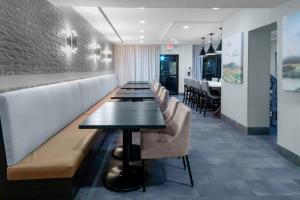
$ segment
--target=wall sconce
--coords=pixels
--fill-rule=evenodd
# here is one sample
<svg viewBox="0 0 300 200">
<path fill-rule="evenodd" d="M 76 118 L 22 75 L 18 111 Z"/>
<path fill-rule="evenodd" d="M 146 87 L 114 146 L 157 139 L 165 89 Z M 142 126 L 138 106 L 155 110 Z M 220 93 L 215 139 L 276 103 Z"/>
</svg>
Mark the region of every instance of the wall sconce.
<svg viewBox="0 0 300 200">
<path fill-rule="evenodd" d="M 73 30 L 69 31 L 65 30 L 62 30 L 61 34 L 65 37 L 66 44 L 64 44 L 66 45 L 61 47 L 61 50 L 68 54 L 73 53 L 74 55 L 77 51 L 77 33 Z"/>
<path fill-rule="evenodd" d="M 101 45 L 97 44 L 98 43 L 94 43 L 90 45 L 89 48 L 90 49 L 92 53 L 89 58 L 90 59 L 96 61 L 100 59 L 101 57 Z"/>
</svg>

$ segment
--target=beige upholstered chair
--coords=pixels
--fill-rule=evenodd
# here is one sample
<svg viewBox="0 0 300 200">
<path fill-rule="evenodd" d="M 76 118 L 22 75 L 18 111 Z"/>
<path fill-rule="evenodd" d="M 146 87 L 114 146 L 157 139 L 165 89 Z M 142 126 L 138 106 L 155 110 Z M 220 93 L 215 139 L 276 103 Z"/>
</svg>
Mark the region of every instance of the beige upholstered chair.
<svg viewBox="0 0 300 200">
<path fill-rule="evenodd" d="M 159 104 L 161 95 L 162 95 L 163 90 L 167 89 L 163 86 L 161 86 L 158 91 L 154 96 L 155 96 L 155 102 Z"/>
<path fill-rule="evenodd" d="M 157 95 L 161 86 L 160 83 L 156 82 L 156 83 L 153 88 L 152 91 L 155 97 Z"/>
<path fill-rule="evenodd" d="M 205 101 L 204 104 L 204 118 L 206 115 L 207 110 L 208 106 L 208 102 L 210 101 L 213 102 L 213 105 L 216 101 L 216 104 L 220 105 L 221 96 L 220 95 L 216 95 L 212 94 L 209 87 L 209 83 L 206 81 L 202 81 L 201 86 L 202 91 L 204 96 Z"/>
<path fill-rule="evenodd" d="M 164 112 L 167 108 L 169 100 L 169 91 L 164 88 L 163 88 L 162 92 L 159 98 L 159 106 L 162 112 Z"/>
<path fill-rule="evenodd" d="M 165 158 L 182 157 L 184 168 L 186 164 L 187 164 L 191 185 L 193 188 L 193 180 L 190 166 L 188 156 L 190 137 L 190 133 L 192 112 L 188 107 L 181 103 L 179 103 L 175 114 L 173 118 L 164 130 L 164 134 L 161 130 L 157 131 L 151 130 L 141 130 L 141 152 L 142 166 L 144 170 L 144 161 L 150 159 L 158 159 Z M 144 174 L 143 190 L 145 193 L 145 174 Z"/>
<path fill-rule="evenodd" d="M 162 113 L 165 120 L 165 123 L 168 124 L 173 118 L 176 112 L 177 107 L 179 102 L 180 102 L 177 98 L 173 97 L 172 97 L 169 102 L 166 110 Z"/>
</svg>

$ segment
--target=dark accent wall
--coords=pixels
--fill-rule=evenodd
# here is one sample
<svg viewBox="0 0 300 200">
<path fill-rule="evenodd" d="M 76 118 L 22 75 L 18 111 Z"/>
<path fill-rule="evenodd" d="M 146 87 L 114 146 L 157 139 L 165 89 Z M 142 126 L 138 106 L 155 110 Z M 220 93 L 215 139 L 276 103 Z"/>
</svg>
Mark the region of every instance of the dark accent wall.
<svg viewBox="0 0 300 200">
<path fill-rule="evenodd" d="M 26 87 L 49 83 L 88 77 L 110 72 L 112 71 L 112 62 L 96 61 L 90 60 L 91 50 L 88 48 L 91 43 L 95 41 L 101 45 L 103 50 L 108 49 L 112 51 L 113 45 L 108 41 L 82 17 L 70 7 L 57 7 L 45 0 L 1 0 L 0 5 L 0 90 L 11 90 L 17 87 Z M 77 44 L 78 42 L 78 50 L 76 54 L 69 55 L 62 51 L 61 47 L 65 45 L 65 39 L 61 33 L 63 29 L 71 29 L 76 31 L 78 35 Z M 37 77 L 37 82 L 31 80 L 30 84 L 26 84 L 27 77 Z M 47 81 L 40 84 L 40 77 L 46 77 Z M 58 74 L 59 80 L 56 80 L 54 74 Z M 20 84 L 11 85 L 14 80 Z"/>
</svg>

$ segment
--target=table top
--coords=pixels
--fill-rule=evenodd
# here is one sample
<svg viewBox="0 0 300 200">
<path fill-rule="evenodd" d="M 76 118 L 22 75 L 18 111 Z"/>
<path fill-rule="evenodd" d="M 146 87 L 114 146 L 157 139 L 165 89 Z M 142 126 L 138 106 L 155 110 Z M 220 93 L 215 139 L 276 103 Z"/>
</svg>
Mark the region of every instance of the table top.
<svg viewBox="0 0 300 200">
<path fill-rule="evenodd" d="M 135 108 L 131 108 L 137 110 L 127 110 L 127 112 L 123 111 L 133 104 L 138 104 L 135 102 L 109 102 L 113 108 L 106 110 L 100 107 L 97 111 L 90 116 L 83 122 L 79 126 L 80 129 L 138 129 L 142 128 L 149 129 L 158 129 L 166 127 L 162 114 L 160 110 L 146 110 Z M 146 102 L 137 102 L 142 105 Z M 105 103 L 103 107 L 105 107 Z"/>
<path fill-rule="evenodd" d="M 149 82 L 147 81 L 128 81 L 127 84 L 149 84 Z"/>
<path fill-rule="evenodd" d="M 117 92 L 117 94 L 153 94 L 151 90 L 149 89 L 142 89 L 138 90 L 128 89 L 119 89 Z"/>
<path fill-rule="evenodd" d="M 126 84 L 122 86 L 121 85 L 121 89 L 150 89 L 150 85 L 148 84 Z"/>
<path fill-rule="evenodd" d="M 216 87 L 214 88 L 218 87 L 221 88 L 221 84 L 222 86 L 221 82 L 209 81 L 208 84 L 209 82 L 209 87 Z"/>
<path fill-rule="evenodd" d="M 126 100 L 135 99 L 155 99 L 154 95 L 152 94 L 115 94 L 115 95 L 110 98 L 113 99 L 122 99 Z"/>
<path fill-rule="evenodd" d="M 130 112 L 139 111 L 160 111 L 160 109 L 156 103 L 152 101 L 147 101 L 143 102 L 108 102 L 103 105 L 95 111 L 95 113 L 100 112 L 104 113 L 105 112 L 125 112 L 132 111 Z"/>
</svg>

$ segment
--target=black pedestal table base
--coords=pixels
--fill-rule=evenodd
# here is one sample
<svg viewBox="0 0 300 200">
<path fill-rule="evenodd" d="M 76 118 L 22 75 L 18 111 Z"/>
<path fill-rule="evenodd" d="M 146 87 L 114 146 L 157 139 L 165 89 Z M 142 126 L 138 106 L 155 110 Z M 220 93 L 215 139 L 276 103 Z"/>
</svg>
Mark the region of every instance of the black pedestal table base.
<svg viewBox="0 0 300 200">
<path fill-rule="evenodd" d="M 131 145 L 130 149 L 130 153 L 129 160 L 132 162 L 139 161 L 140 159 L 140 145 L 132 144 Z M 119 160 L 123 160 L 123 146 L 119 146 L 115 148 L 112 152 L 112 156 L 117 159 Z"/>
<path fill-rule="evenodd" d="M 111 168 L 104 176 L 103 181 L 104 186 L 109 189 L 115 191 L 121 191 L 126 192 L 136 190 L 142 187 L 143 183 L 143 174 L 144 172 L 142 168 L 138 166 L 131 165 L 129 164 L 130 160 L 130 152 L 134 152 L 131 150 L 132 142 L 132 130 L 130 129 L 123 129 L 123 151 L 122 156 L 123 160 L 123 164 L 124 165 Z"/>
<path fill-rule="evenodd" d="M 119 166 L 111 168 L 103 178 L 103 183 L 105 187 L 113 191 L 126 192 L 133 191 L 138 189 L 142 187 L 143 183 L 143 170 L 140 166 L 129 165 L 126 173 L 124 173 L 123 166 Z"/>
</svg>

